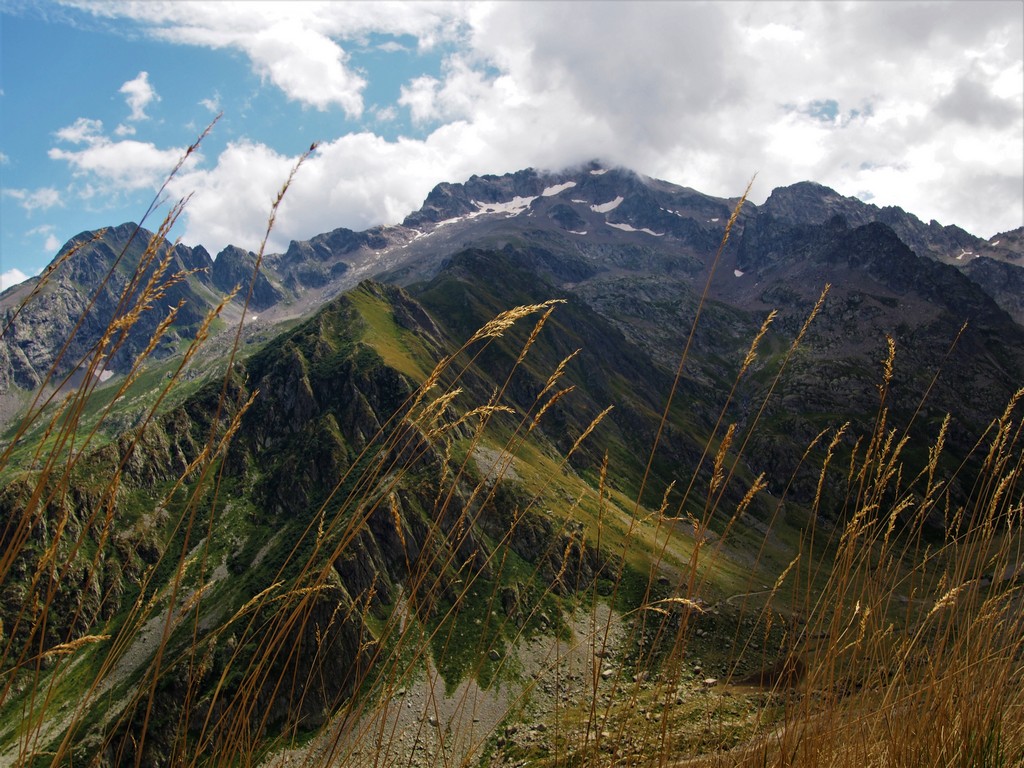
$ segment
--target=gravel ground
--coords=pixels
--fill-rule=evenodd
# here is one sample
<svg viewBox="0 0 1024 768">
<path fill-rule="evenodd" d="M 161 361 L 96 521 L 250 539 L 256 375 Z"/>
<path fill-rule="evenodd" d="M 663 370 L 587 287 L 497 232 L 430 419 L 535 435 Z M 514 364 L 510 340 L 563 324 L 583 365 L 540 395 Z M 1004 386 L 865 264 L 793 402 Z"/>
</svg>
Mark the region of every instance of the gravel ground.
<svg viewBox="0 0 1024 768">
<path fill-rule="evenodd" d="M 353 768 L 419 768 L 475 765 L 486 749 L 493 752 L 488 764 L 505 765 L 501 748 L 513 745 L 526 748 L 546 742 L 550 717 L 560 708 L 592 699 L 595 688 L 610 689 L 616 676 L 611 659 L 619 653 L 624 632 L 620 617 L 601 604 L 594 615 L 582 611 L 571 618 L 572 639 L 568 641 L 540 635 L 520 643 L 510 663 L 518 672 L 516 682 L 506 680 L 484 691 L 473 681 L 465 680 L 448 696 L 444 682 L 432 664 L 415 682 L 397 690 L 387 706 L 360 718 L 353 726 L 336 722 L 304 748 L 281 750 L 262 764 L 261 768 L 292 768 L 298 766 L 325 766 Z"/>
</svg>

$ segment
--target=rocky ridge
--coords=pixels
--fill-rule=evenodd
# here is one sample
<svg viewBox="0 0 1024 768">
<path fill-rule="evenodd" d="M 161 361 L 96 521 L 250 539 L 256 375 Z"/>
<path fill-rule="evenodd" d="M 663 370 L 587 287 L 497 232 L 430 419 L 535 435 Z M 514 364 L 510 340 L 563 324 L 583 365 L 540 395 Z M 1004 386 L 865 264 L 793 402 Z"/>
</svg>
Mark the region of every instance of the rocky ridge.
<svg viewBox="0 0 1024 768">
<path fill-rule="evenodd" d="M 552 174 L 529 169 L 501 176 L 475 176 L 463 183 L 441 183 L 431 191 L 420 210 L 409 215 L 401 225 L 356 232 L 343 228 L 303 241 L 292 241 L 285 253 L 267 255 L 252 290 L 250 309 L 267 315 L 266 322 L 308 314 L 320 303 L 372 276 L 406 285 L 432 276 L 448 256 L 469 245 L 496 246 L 525 237 L 559 256 L 544 266 L 561 269 L 563 282 L 574 283 L 595 274 L 684 272 L 694 286 L 718 245 L 735 200 L 724 200 L 627 171 L 593 164 Z M 827 231 L 829 227 L 854 228 L 871 223 L 885 224 L 918 256 L 955 266 L 990 294 L 1019 323 L 1024 322 L 1019 296 L 1023 228 L 984 241 L 956 227 L 923 222 L 896 207 L 878 208 L 809 181 L 774 190 L 762 206 L 745 204 L 730 245 L 739 258 L 722 270 L 745 273 L 772 260 L 792 258 L 783 232 Z M 36 388 L 56 361 L 58 378 L 68 372 L 84 357 L 113 314 L 130 276 L 127 266 L 137 260 L 152 234 L 128 224 L 113 228 L 60 269 L 42 295 L 16 317 L 0 348 L 0 393 Z M 135 330 L 133 337 L 107 365 L 113 373 L 123 372 L 168 309 L 182 299 L 185 303 L 161 354 L 170 354 L 176 339 L 187 337 L 218 296 L 240 285 L 237 306 L 248 292 L 256 255 L 231 245 L 213 260 L 203 247 L 175 246 L 172 270 L 195 270 L 187 281 L 176 286 Z M 59 362 L 56 356 L 85 306 L 90 291 L 123 252 L 122 266 L 97 295 L 93 310 Z M 0 296 L 0 316 L 10 319 L 34 285 L 34 278 Z M 68 243 L 61 252 L 93 236 L 84 232 Z M 736 299 L 723 289 L 720 297 L 727 302 Z"/>
</svg>

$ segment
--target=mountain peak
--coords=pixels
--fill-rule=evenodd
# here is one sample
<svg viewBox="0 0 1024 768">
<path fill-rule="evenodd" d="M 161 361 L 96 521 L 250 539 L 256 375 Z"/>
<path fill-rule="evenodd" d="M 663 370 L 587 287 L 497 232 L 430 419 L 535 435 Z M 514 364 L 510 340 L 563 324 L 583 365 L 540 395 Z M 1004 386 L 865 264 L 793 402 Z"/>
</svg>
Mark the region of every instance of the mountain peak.
<svg viewBox="0 0 1024 768">
<path fill-rule="evenodd" d="M 787 220 L 793 223 L 815 225 L 823 224 L 837 215 L 842 216 L 850 226 L 859 226 L 874 220 L 875 216 L 871 216 L 870 209 L 878 209 L 852 197 L 845 197 L 834 190 L 817 182 L 803 181 L 791 185 L 774 189 L 761 207 L 762 211 L 775 218 Z"/>
<path fill-rule="evenodd" d="M 760 214 L 798 226 L 818 226 L 841 217 L 850 228 L 874 222 L 887 224 L 917 255 L 960 266 L 965 258 L 971 259 L 983 254 L 999 258 L 998 254 L 983 240 L 954 225 L 943 225 L 933 219 L 927 225 L 913 214 L 895 205 L 880 207 L 853 197 L 844 196 L 832 189 L 816 182 L 805 181 L 774 189 L 760 209 Z"/>
</svg>

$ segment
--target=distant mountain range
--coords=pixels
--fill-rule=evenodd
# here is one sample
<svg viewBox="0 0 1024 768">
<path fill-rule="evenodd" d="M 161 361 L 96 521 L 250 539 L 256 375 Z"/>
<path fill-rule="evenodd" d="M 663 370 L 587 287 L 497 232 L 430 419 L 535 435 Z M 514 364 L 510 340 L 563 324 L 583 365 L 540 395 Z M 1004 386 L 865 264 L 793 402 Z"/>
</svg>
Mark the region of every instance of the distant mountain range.
<svg viewBox="0 0 1024 768">
<path fill-rule="evenodd" d="M 243 330 L 246 354 L 366 280 L 402 287 L 453 341 L 509 306 L 566 297 L 589 363 L 584 388 L 594 404 L 617 402 L 616 418 L 632 419 L 631 403 L 640 393 L 665 393 L 706 284 L 708 293 L 685 372 L 697 446 L 710 425 L 717 393 L 729 385 L 748 344 L 769 311 L 779 312 L 767 338 L 771 345 L 796 332 L 827 282 L 831 292 L 770 411 L 776 427 L 760 430 L 757 469 L 777 473 L 825 424 L 849 414 L 871 414 L 886 334 L 895 338 L 898 352 L 894 406 L 908 419 L 927 390 L 919 427 L 933 426 L 947 410 L 958 415 L 952 437 L 965 445 L 1024 377 L 1024 227 L 983 241 L 957 227 L 926 223 L 896 207 L 878 208 L 809 181 L 774 190 L 763 205 L 743 204 L 725 249 L 715 258 L 737 199 L 721 199 L 626 170 L 592 165 L 552 174 L 529 170 L 438 185 L 401 225 L 356 232 L 342 228 L 291 244 L 284 253 L 267 255 L 255 277 L 256 254 L 231 245 L 214 258 L 202 247 L 173 246 L 166 272 L 186 275 L 143 314 L 97 374 L 115 383 L 125 374 L 171 306 L 178 312 L 152 357 L 171 362 L 224 293 L 240 289 L 214 326 L 215 340 L 202 359 L 213 369 L 249 302 Z M 0 390 L 6 418 L 12 418 L 52 369 L 51 388 L 68 377 L 67 387 L 80 384 L 79 368 L 103 329 L 119 311 L 122 292 L 152 235 L 131 223 L 74 237 L 56 257 L 80 246 L 16 318 L 14 311 L 35 286 L 36 277 L 0 296 L 0 316 L 9 327 L 0 347 Z M 754 378 L 733 405 L 739 420 L 760 395 Z M 454 306 L 431 287 L 441 281 L 465 287 L 463 302 Z M 657 394 L 635 409 L 656 413 Z M 627 367 L 603 357 L 611 354 L 633 360 Z M 202 379 L 204 366 L 196 362 L 190 375 Z M 946 351 L 967 324 L 948 359 Z M 636 425 L 622 425 L 625 440 Z M 627 377 L 614 386 L 607 375 Z"/>
<path fill-rule="evenodd" d="M 623 170 L 592 166 L 553 174 L 530 169 L 502 176 L 475 176 L 464 183 L 441 183 L 429 194 L 423 206 L 398 225 L 357 232 L 342 228 L 290 244 L 285 253 L 267 255 L 254 285 L 248 307 L 263 317 L 260 326 L 310 313 L 323 302 L 370 277 L 403 285 L 430 278 L 451 255 L 468 246 L 498 248 L 519 241 L 557 253 L 556 281 L 574 285 L 599 275 L 687 273 L 692 284 L 699 283 L 736 200 L 721 199 Z M 957 227 L 924 222 L 896 207 L 878 208 L 814 183 L 805 182 L 774 190 L 762 206 L 745 203 L 711 294 L 715 299 L 752 309 L 771 305 L 763 280 L 772 280 L 776 269 L 793 270 L 799 254 L 820 248 L 837 233 L 871 224 L 883 224 L 918 257 L 958 268 L 1021 325 L 1024 318 L 1024 227 L 982 241 Z M 141 253 L 152 234 L 128 223 L 111 228 L 58 272 L 47 291 L 18 316 L 0 349 L 0 391 L 35 387 L 41 381 L 101 277 L 123 250 L 125 266 Z M 174 248 L 174 267 L 198 271 L 164 299 L 164 309 L 185 299 L 175 337 L 185 337 L 220 295 L 238 285 L 244 288 L 235 303 L 244 299 L 256 258 L 253 252 L 231 245 L 213 258 L 203 246 Z M 86 324 L 64 356 L 64 369 L 79 357 L 115 310 L 121 285 L 115 278 L 101 288 Z M 108 368 L 121 373 L 153 329 L 156 312 Z M 37 280 L 31 279 L 0 296 L 0 316 L 9 317 Z M 67 243 L 60 253 L 96 235 L 87 231 Z M 127 280 L 127 266 L 118 273 Z"/>
</svg>

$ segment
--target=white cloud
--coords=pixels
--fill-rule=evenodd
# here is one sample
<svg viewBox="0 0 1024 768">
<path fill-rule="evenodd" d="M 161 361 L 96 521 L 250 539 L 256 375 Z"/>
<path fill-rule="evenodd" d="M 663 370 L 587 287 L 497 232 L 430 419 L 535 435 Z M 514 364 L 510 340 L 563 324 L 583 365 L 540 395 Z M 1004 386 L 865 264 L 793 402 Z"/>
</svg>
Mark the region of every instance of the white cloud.
<svg viewBox="0 0 1024 768">
<path fill-rule="evenodd" d="M 255 251 L 264 233 L 271 203 L 293 165 L 293 159 L 278 154 L 264 145 L 243 141 L 230 143 L 218 157 L 216 166 L 207 170 L 187 170 L 175 178 L 169 186 L 170 194 L 180 197 L 192 195 L 186 210 L 187 224 L 184 239 L 191 243 L 201 243 L 215 254 L 228 244 L 236 244 Z M 279 213 L 278 237 L 291 229 L 288 225 L 288 204 Z"/>
<path fill-rule="evenodd" d="M 447 40 L 452 46 L 440 73 L 423 71 L 403 85 L 398 102 L 429 135 L 389 141 L 365 132 L 329 139 L 300 174 L 278 221 L 276 246 L 340 226 L 356 228 L 397 221 L 418 206 L 435 182 L 532 167 L 562 167 L 595 157 L 720 196 L 736 196 L 757 171 L 753 200 L 762 201 L 773 187 L 809 179 L 946 223 L 956 223 L 982 236 L 1021 225 L 1024 155 L 1023 24 L 1014 3 L 643 3 L 413 3 L 245 4 L 152 2 L 87 4 L 90 13 L 134 17 L 165 41 L 243 51 L 256 71 L 303 105 L 360 114 L 368 72 L 356 71 L 345 46 L 369 33 L 414 36 L 421 51 Z M 250 248 L 264 224 L 267 206 L 293 160 L 253 141 L 232 144 L 212 168 L 182 176 L 198 190 L 188 213 L 188 237 L 214 248 L 233 241 Z M 93 140 L 96 132 L 80 125 L 81 142 Z M 379 120 L 392 105 L 381 105 L 371 116 Z"/>
<path fill-rule="evenodd" d="M 462 4 L 442 2 L 404 3 L 389 2 L 353 3 L 293 2 L 287 3 L 246 2 L 186 2 L 166 0 L 142 3 L 123 2 L 95 3 L 73 0 L 69 3 L 98 16 L 133 18 L 148 25 L 152 35 L 172 42 L 214 48 L 231 48 L 242 51 L 250 60 L 255 71 L 282 89 L 289 98 L 321 110 L 338 105 L 352 118 L 361 115 L 363 108 L 362 92 L 366 85 L 365 79 L 348 65 L 349 55 L 337 40 L 361 40 L 368 32 L 415 36 L 424 49 L 453 34 L 452 26 L 464 12 Z"/>
<path fill-rule="evenodd" d="M 17 268 L 13 268 L 4 272 L 0 273 L 0 290 L 5 290 L 10 287 L 18 284 L 29 278 L 29 275 L 27 275 Z"/>
<path fill-rule="evenodd" d="M 61 141 L 85 146 L 69 150 L 54 146 L 48 152 L 49 159 L 67 162 L 74 175 L 85 181 L 78 191 L 79 198 L 88 199 L 99 193 L 115 195 L 125 192 L 158 187 L 185 153 L 185 147 L 159 148 L 153 143 L 128 139 L 116 141 L 103 134 L 102 121 L 79 117 L 73 124 L 57 131 L 56 136 Z M 200 153 L 195 153 L 186 160 L 185 170 L 192 168 L 202 159 Z"/>
<path fill-rule="evenodd" d="M 952 89 L 935 104 L 934 112 L 936 116 L 961 122 L 969 126 L 987 126 L 998 127 L 1014 121 L 1017 117 L 1019 110 L 1019 99 L 1017 104 L 1011 94 L 1009 98 L 1001 98 L 993 93 L 986 77 L 972 73 L 967 73 L 958 79 Z"/>
<path fill-rule="evenodd" d="M 253 60 L 258 73 L 270 79 L 292 98 L 325 111 L 332 104 L 339 104 L 350 117 L 362 114 L 363 104 L 361 93 L 367 83 L 361 76 L 346 67 L 347 55 L 343 49 L 330 39 L 291 20 L 284 20 L 247 38 L 245 48 Z"/>
<path fill-rule="evenodd" d="M 455 56 L 446 61 L 444 81 L 428 76 L 419 77 L 402 87 L 398 103 L 409 108 L 414 123 L 421 124 L 437 121 L 452 121 L 472 117 L 477 105 L 486 99 L 494 83 L 482 72 L 461 56 Z"/>
<path fill-rule="evenodd" d="M 43 224 L 28 230 L 25 234 L 28 236 L 37 235 L 49 235 L 54 231 L 55 227 L 50 224 Z"/>
<path fill-rule="evenodd" d="M 34 190 L 18 189 L 4 189 L 3 194 L 19 201 L 19 203 L 25 210 L 30 212 L 41 209 L 43 210 L 63 204 L 60 193 L 57 189 L 50 187 L 45 187 Z"/>
<path fill-rule="evenodd" d="M 47 253 L 56 253 L 62 245 L 61 241 L 53 234 L 48 234 L 44 243 L 44 248 Z"/>
<path fill-rule="evenodd" d="M 136 131 L 135 127 L 130 125 L 124 124 L 120 124 L 114 129 L 114 134 L 120 137 L 127 136 L 135 135 Z"/>
<path fill-rule="evenodd" d="M 159 101 L 159 96 L 148 80 L 148 72 L 142 71 L 133 79 L 126 82 L 120 87 L 119 92 L 126 95 L 126 102 L 131 111 L 128 120 L 137 121 L 148 119 L 145 110 L 153 101 Z"/>
<path fill-rule="evenodd" d="M 206 109 L 212 114 L 217 114 L 221 112 L 221 95 L 219 91 L 215 91 L 212 97 L 201 99 L 198 103 Z"/>
<path fill-rule="evenodd" d="M 375 118 L 380 122 L 391 122 L 398 118 L 398 112 L 397 108 L 393 106 L 382 107 L 375 106 L 372 110 Z"/>
<path fill-rule="evenodd" d="M 387 41 L 377 46 L 377 49 L 389 53 L 404 52 L 408 52 L 409 49 L 396 41 L 392 40 L 391 41 Z"/>
<path fill-rule="evenodd" d="M 761 27 L 749 27 L 745 30 L 751 41 L 759 42 L 764 40 L 790 43 L 802 41 L 805 37 L 805 33 L 797 28 L 773 22 L 771 22 Z"/>
<path fill-rule="evenodd" d="M 55 134 L 58 139 L 69 143 L 90 144 L 102 139 L 103 124 L 101 120 L 85 118 L 78 118 L 72 125 L 59 129 Z"/>
<path fill-rule="evenodd" d="M 48 152 L 49 158 L 67 162 L 76 175 L 88 177 L 111 188 L 129 191 L 156 187 L 162 182 L 185 152 L 185 148 L 160 149 L 151 143 L 132 140 L 114 141 L 104 138 L 83 149 L 70 151 L 52 147 Z M 194 166 L 197 158 L 193 156 L 187 163 Z"/>
<path fill-rule="evenodd" d="M 409 109 L 414 123 L 422 124 L 432 120 L 438 115 L 435 106 L 438 91 L 441 85 L 440 81 L 432 76 L 424 75 L 414 79 L 407 85 L 402 85 L 399 103 Z"/>
<path fill-rule="evenodd" d="M 10 162 L 10 158 L 6 153 L 0 152 L 0 165 L 8 165 Z"/>
</svg>

